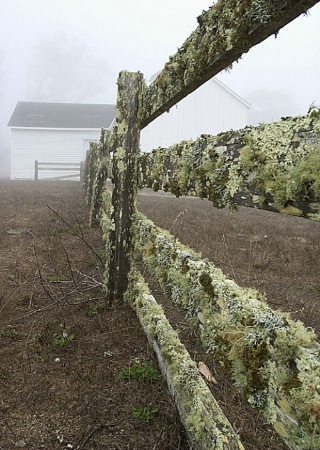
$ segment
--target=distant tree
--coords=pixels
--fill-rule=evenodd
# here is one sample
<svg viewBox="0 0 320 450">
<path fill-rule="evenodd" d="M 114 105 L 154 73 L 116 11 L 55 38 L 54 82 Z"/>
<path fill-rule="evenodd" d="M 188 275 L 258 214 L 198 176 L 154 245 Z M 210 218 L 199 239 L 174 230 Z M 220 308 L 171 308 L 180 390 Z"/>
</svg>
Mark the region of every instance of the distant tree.
<svg viewBox="0 0 320 450">
<path fill-rule="evenodd" d="M 64 35 L 51 39 L 45 38 L 34 47 L 27 72 L 28 96 L 31 101 L 81 102 L 103 93 L 108 89 L 108 84 L 115 83 L 115 78 L 110 69 L 106 58 L 97 59 L 83 42 L 76 40 L 71 40 Z"/>
</svg>

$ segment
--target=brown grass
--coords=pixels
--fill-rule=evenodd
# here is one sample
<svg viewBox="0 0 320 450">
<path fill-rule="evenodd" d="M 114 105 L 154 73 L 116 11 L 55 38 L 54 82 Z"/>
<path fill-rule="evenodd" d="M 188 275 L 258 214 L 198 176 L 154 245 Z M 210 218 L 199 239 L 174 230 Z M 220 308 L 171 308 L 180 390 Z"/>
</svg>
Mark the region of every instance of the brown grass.
<svg viewBox="0 0 320 450">
<path fill-rule="evenodd" d="M 153 382 L 120 379 L 119 375 L 135 358 L 157 364 L 135 315 L 125 304 L 118 302 L 109 310 L 103 305 L 104 297 L 101 289 L 104 245 L 99 230 L 87 228 L 88 212 L 80 185 L 72 182 L 8 182 L 0 184 L 0 353 L 0 447 L 9 450 L 21 447 L 29 450 L 56 449 L 141 449 L 189 449 L 175 408 L 163 381 Z M 139 207 L 159 225 L 169 229 L 182 241 L 208 257 L 241 285 L 254 286 L 267 293 L 268 301 L 273 308 L 292 311 L 293 315 L 318 331 L 320 288 L 319 272 L 320 244 L 319 224 L 300 219 L 242 208 L 236 213 L 214 209 L 208 202 L 195 199 L 177 199 L 164 195 L 152 195 L 139 195 Z M 239 434 L 247 450 L 281 450 L 287 448 L 263 419 L 249 408 L 202 349 L 197 334 L 186 321 L 183 313 L 174 308 L 150 279 L 155 297 L 164 304 L 171 323 L 178 330 L 192 357 L 197 361 L 204 361 L 216 374 L 218 384 L 212 387 L 215 396 Z M 154 418 L 147 422 L 132 416 L 136 405 L 157 407 Z"/>
</svg>

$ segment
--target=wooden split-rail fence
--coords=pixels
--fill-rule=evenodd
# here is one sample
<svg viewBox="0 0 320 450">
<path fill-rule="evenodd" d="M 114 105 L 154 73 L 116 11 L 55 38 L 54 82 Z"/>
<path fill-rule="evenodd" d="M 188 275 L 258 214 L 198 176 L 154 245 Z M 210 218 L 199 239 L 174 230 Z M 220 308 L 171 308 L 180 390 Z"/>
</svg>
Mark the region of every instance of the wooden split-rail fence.
<svg viewBox="0 0 320 450">
<path fill-rule="evenodd" d="M 39 172 L 44 172 L 44 179 L 49 180 L 68 180 L 74 178 L 79 179 L 81 183 L 83 180 L 83 162 L 62 162 L 41 162 L 35 159 L 34 170 L 34 180 L 37 181 L 39 180 Z M 52 176 L 52 172 L 64 172 L 64 175 L 58 175 Z"/>
<path fill-rule="evenodd" d="M 138 256 L 176 305 L 180 306 L 200 329 L 203 344 L 207 351 L 222 363 L 244 396 L 267 419 L 292 450 L 315 450 L 320 448 L 320 347 L 312 331 L 283 314 L 271 310 L 258 293 L 240 287 L 211 263 L 180 243 L 166 231 L 158 228 L 136 209 L 135 202 L 138 189 L 144 187 L 167 190 L 179 195 L 194 195 L 211 200 L 218 207 L 242 204 L 320 220 L 319 148 L 313 142 L 319 142 L 320 128 L 320 111 L 314 106 L 304 118 L 284 121 L 281 133 L 276 124 L 240 132 L 237 146 L 231 132 L 214 137 L 202 136 L 195 142 L 183 142 L 169 149 L 158 149 L 147 155 L 139 154 L 140 130 L 217 73 L 229 66 L 243 54 L 317 3 L 313 0 L 279 2 L 220 0 L 198 18 L 198 26 L 149 87 L 145 85 L 143 74 L 123 72 L 119 75 L 115 127 L 110 131 L 103 130 L 98 144 L 92 143 L 86 157 L 84 172 L 84 185 L 90 209 L 90 224 L 101 226 L 106 243 L 106 297 L 109 304 L 119 298 L 125 299 L 135 310 L 155 352 L 175 400 L 191 446 L 195 449 L 244 449 L 242 443 L 209 391 L 198 370 L 138 271 L 135 262 Z M 107 188 L 107 179 L 112 179 L 112 191 Z M 301 172 L 311 174 L 307 178 L 299 176 Z M 261 137 L 262 131 L 268 135 L 265 142 Z M 289 180 L 285 189 L 279 189 Z"/>
</svg>

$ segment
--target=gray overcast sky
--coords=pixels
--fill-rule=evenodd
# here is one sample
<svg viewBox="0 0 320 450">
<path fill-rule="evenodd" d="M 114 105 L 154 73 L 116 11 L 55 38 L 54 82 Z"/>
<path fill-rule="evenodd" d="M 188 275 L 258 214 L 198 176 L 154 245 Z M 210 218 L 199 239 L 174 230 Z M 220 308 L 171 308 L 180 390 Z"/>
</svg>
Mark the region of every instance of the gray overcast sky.
<svg viewBox="0 0 320 450">
<path fill-rule="evenodd" d="M 1 98 L 0 115 L 1 148 L 7 139 L 8 133 L 5 126 L 17 101 L 22 100 L 63 101 L 113 103 L 116 97 L 116 77 L 121 70 L 142 71 L 146 78 L 157 72 L 197 26 L 196 17 L 215 2 L 207 0 L 0 0 L 0 92 Z M 231 72 L 219 74 L 218 78 L 246 100 L 262 109 L 275 106 L 270 118 L 276 120 L 277 114 L 288 115 L 304 114 L 313 101 L 320 105 L 320 59 L 319 55 L 320 33 L 320 4 L 316 4 L 306 16 L 302 16 L 281 30 L 277 38 L 271 37 L 251 50 L 239 63 L 235 63 Z M 77 84 L 81 80 L 91 87 L 80 86 L 78 90 L 71 86 L 73 78 Z M 62 78 L 60 87 L 47 74 Z M 55 55 L 61 57 L 55 66 Z M 64 77 L 66 81 L 66 89 L 62 89 Z M 65 46 L 68 50 L 62 55 Z"/>
</svg>

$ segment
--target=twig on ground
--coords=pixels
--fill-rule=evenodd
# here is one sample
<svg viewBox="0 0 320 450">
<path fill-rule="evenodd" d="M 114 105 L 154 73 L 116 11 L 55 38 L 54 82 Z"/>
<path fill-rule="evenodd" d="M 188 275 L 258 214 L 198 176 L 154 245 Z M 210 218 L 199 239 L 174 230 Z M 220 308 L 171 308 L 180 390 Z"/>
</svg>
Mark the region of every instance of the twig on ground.
<svg viewBox="0 0 320 450">
<path fill-rule="evenodd" d="M 49 291 L 49 290 L 45 284 L 40 264 L 36 247 L 35 242 L 35 235 L 31 232 L 29 231 L 28 233 L 33 237 L 32 246 L 33 251 L 36 262 L 37 268 L 37 270 L 39 274 L 40 283 L 43 288 L 43 289 L 47 295 L 50 299 L 50 300 L 54 301 L 54 299 L 52 295 Z"/>
<path fill-rule="evenodd" d="M 51 207 L 51 206 L 47 205 L 47 206 L 64 224 L 80 239 L 81 239 L 84 243 L 98 259 L 103 267 L 103 265 L 104 265 L 102 257 L 98 254 L 88 241 L 84 238 L 84 235 L 82 231 L 81 225 L 78 218 L 77 217 L 69 208 L 69 210 L 76 219 L 79 228 L 79 232 L 76 231 L 60 214 Z"/>
<path fill-rule="evenodd" d="M 53 308 L 58 304 L 60 303 L 60 298 L 49 305 L 46 306 L 30 312 L 27 314 L 23 316 L 22 316 L 12 320 L 16 322 L 17 322 L 24 319 L 36 314 L 42 312 L 49 310 Z"/>
<path fill-rule="evenodd" d="M 103 285 L 104 284 L 98 281 L 92 277 L 88 275 L 83 273 L 76 269 L 72 269 L 73 272 L 76 272 L 81 275 L 85 278 L 91 280 L 93 283 L 93 287 L 102 287 Z"/>
<path fill-rule="evenodd" d="M 104 428 L 108 428 L 112 427 L 116 425 L 121 421 L 117 420 L 109 424 L 100 424 L 92 426 L 90 426 L 80 439 L 80 441 L 75 450 L 79 450 L 83 448 L 86 444 L 92 437 L 94 434 Z"/>
</svg>

